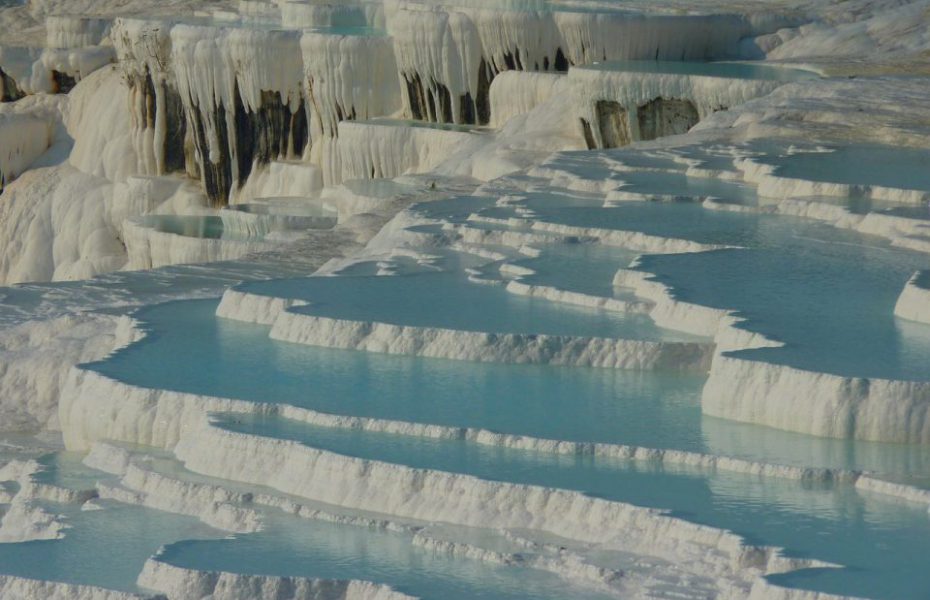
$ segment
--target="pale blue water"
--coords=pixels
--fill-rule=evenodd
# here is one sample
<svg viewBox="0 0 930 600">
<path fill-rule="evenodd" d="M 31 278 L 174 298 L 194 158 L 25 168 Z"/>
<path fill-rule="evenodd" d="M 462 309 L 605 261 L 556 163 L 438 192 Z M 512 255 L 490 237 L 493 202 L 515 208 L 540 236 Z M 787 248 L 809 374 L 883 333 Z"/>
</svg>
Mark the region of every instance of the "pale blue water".
<svg viewBox="0 0 930 600">
<path fill-rule="evenodd" d="M 415 189 L 413 186 L 396 182 L 392 180 L 378 179 L 356 179 L 352 180 L 344 181 L 341 185 L 356 194 L 368 197 L 382 198 L 386 200 L 391 199 L 404 194 L 409 193 Z"/>
<path fill-rule="evenodd" d="M 135 581 L 145 561 L 163 545 L 182 539 L 216 537 L 221 534 L 199 523 L 196 519 L 123 504 L 107 503 L 107 510 L 81 511 L 77 508 L 49 504 L 49 511 L 65 513 L 71 526 L 63 539 L 35 541 L 13 544 L 0 544 L 0 573 L 30 578 L 99 586 L 117 590 L 138 591 Z"/>
<path fill-rule="evenodd" d="M 733 79 L 748 79 L 787 82 L 820 78 L 816 73 L 808 70 L 744 62 L 654 61 L 608 61 L 585 66 L 582 68 L 609 71 L 703 76 Z"/>
<path fill-rule="evenodd" d="M 141 342 L 118 352 L 110 359 L 93 365 L 93 369 L 132 384 L 263 402 L 286 403 L 329 412 L 457 426 L 483 427 L 560 439 L 618 441 L 645 444 L 659 440 L 674 440 L 683 447 L 700 448 L 699 397 L 703 376 L 666 373 L 662 375 L 606 369 L 583 369 L 528 365 L 511 365 L 416 358 L 320 348 L 271 341 L 266 327 L 214 318 L 216 300 L 172 303 L 145 309 L 137 315 L 152 332 Z"/>
<path fill-rule="evenodd" d="M 739 146 L 735 147 L 728 145 L 709 145 L 701 144 L 694 146 L 688 146 L 669 150 L 675 154 L 699 162 L 696 166 L 706 169 L 732 172 L 736 171 L 734 163 L 734 158 L 745 153 L 747 148 Z M 627 160 L 624 155 L 623 162 Z"/>
<path fill-rule="evenodd" d="M 930 210 L 927 206 L 873 199 L 861 196 L 813 196 L 801 198 L 806 201 L 828 204 L 842 207 L 852 214 L 863 215 L 870 213 L 878 213 L 912 219 L 924 220 L 930 218 Z"/>
<path fill-rule="evenodd" d="M 267 198 L 265 202 L 248 203 L 231 206 L 220 212 L 220 237 L 225 239 L 238 238 L 242 239 L 259 238 L 266 232 L 288 231 L 323 230 L 334 228 L 338 220 L 337 212 L 319 201 L 310 201 L 306 199 L 282 197 L 278 198 Z M 255 216 L 246 223 L 235 213 L 246 213 Z"/>
<path fill-rule="evenodd" d="M 103 501 L 106 510 L 82 511 L 79 505 L 43 504 L 50 513 L 65 515 L 69 527 L 63 539 L 34 541 L 14 544 L 0 542 L 0 573 L 23 577 L 97 586 L 126 591 L 138 591 L 135 581 L 145 561 L 163 545 L 183 539 L 212 538 L 226 535 L 204 525 L 194 518 L 157 511 L 141 507 Z M 84 467 L 81 463 L 82 455 L 62 453 L 44 457 L 40 460 L 48 469 L 34 477 L 37 481 L 52 483 L 73 489 L 93 489 L 95 481 L 114 481 L 112 476 Z"/>
<path fill-rule="evenodd" d="M 471 133 L 481 133 L 491 131 L 487 128 L 474 125 L 463 125 L 451 123 L 430 122 L 407 119 L 397 119 L 385 117 L 353 121 L 356 123 L 395 127 L 424 129 L 439 130 L 452 132 Z"/>
<path fill-rule="evenodd" d="M 629 290 L 614 288 L 612 281 L 618 269 L 628 267 L 638 254 L 621 248 L 608 247 L 597 244 L 576 243 L 578 244 L 556 244 L 539 246 L 543 253 L 540 257 L 521 259 L 510 261 L 517 265 L 533 269 L 535 274 L 521 277 L 521 281 L 529 284 L 550 286 L 565 290 L 605 297 L 613 297 L 636 301 L 635 295 Z"/>
<path fill-rule="evenodd" d="M 487 479 L 576 490 L 601 498 L 666 509 L 687 520 L 734 531 L 752 542 L 786 547 L 789 555 L 819 558 L 848 566 L 840 578 L 833 574 L 826 586 L 842 581 L 842 591 L 883 598 L 922 598 L 930 586 L 930 572 L 926 568 L 926 557 L 930 549 L 930 520 L 923 505 L 912 506 L 877 496 L 859 497 L 851 486 L 806 486 L 798 482 L 720 472 L 710 475 L 667 471 L 649 464 L 491 448 L 459 441 L 437 440 L 314 427 L 278 418 L 250 418 L 236 415 L 235 419 L 220 419 L 224 429 L 291 440 L 347 455 L 443 471 L 468 474 Z M 820 577 L 804 578 L 804 586 L 821 590 Z"/>
<path fill-rule="evenodd" d="M 444 554 L 411 546 L 409 535 L 366 528 L 272 516 L 266 523 L 266 530 L 228 540 L 180 542 L 167 547 L 160 558 L 170 564 L 207 570 L 221 570 L 233 568 L 246 573 L 286 576 L 307 576 L 342 579 L 361 578 L 387 584 L 399 591 L 426 599 L 445 600 L 496 600 L 577 598 L 581 600 L 595 600 L 616 597 L 569 585 L 555 575 L 517 566 L 506 567 L 464 558 L 452 558 Z"/>
<path fill-rule="evenodd" d="M 930 268 L 930 256 L 893 247 L 879 239 L 796 218 L 705 210 L 699 204 L 634 202 L 607 209 L 599 208 L 586 199 L 565 203 L 547 195 L 527 200 L 525 205 L 536 213 L 539 220 L 579 226 L 631 230 L 707 243 L 738 246 L 742 249 L 692 254 L 646 256 L 638 268 L 656 274 L 659 281 L 670 284 L 679 298 L 704 305 L 735 310 L 750 320 L 743 326 L 787 343 L 786 348 L 757 350 L 746 355 L 801 368 L 843 375 L 926 380 L 930 374 L 930 327 L 893 318 L 894 305 L 907 280 L 915 271 Z M 512 209 L 494 207 L 482 213 L 505 217 Z"/>
<path fill-rule="evenodd" d="M 219 9 L 224 12 L 218 16 L 215 11 L 211 16 L 184 16 L 179 24 L 228 29 L 243 29 L 279 32 L 297 32 L 308 31 L 316 33 L 342 36 L 381 37 L 388 33 L 384 30 L 371 26 L 367 21 L 362 3 L 357 3 L 355 7 L 343 6 L 341 11 L 333 13 L 329 26 L 311 27 L 291 24 L 283 25 L 280 15 L 275 11 L 265 14 L 251 15 L 229 14 L 228 9 Z"/>
<path fill-rule="evenodd" d="M 231 536 L 209 528 L 193 518 L 102 500 L 103 510 L 82 512 L 79 507 L 47 503 L 48 511 L 65 515 L 71 526 L 63 539 L 0 545 L 0 574 L 100 586 L 115 590 L 141 591 L 134 583 L 146 559 L 158 553 L 161 560 L 184 567 L 258 574 L 368 580 L 387 584 L 424 598 L 485 598 L 515 599 L 575 597 L 588 600 L 600 600 L 611 597 L 570 586 L 552 574 L 519 567 L 506 567 L 465 559 L 457 559 L 412 545 L 410 534 L 385 532 L 365 527 L 310 521 L 271 511 L 265 514 L 262 533 Z M 79 455 L 62 453 L 41 458 L 47 469 L 34 479 L 76 489 L 87 489 L 99 480 L 113 482 L 113 477 L 83 466 Z"/>
<path fill-rule="evenodd" d="M 521 333 L 660 340 L 693 340 L 697 338 L 657 327 L 647 316 L 621 314 L 575 306 L 558 305 L 544 300 L 510 294 L 501 286 L 480 285 L 470 282 L 454 256 L 444 271 L 422 269 L 415 274 L 387 277 L 369 276 L 304 278 L 245 284 L 237 289 L 257 294 L 306 300 L 310 305 L 294 308 L 292 312 L 353 321 L 374 321 L 402 325 L 500 333 Z"/>
<path fill-rule="evenodd" d="M 639 172 L 629 171 L 619 171 L 614 167 L 619 164 L 629 168 L 658 169 L 669 171 L 683 172 L 686 168 L 685 164 L 675 160 L 675 155 L 670 152 L 651 152 L 640 149 L 619 148 L 611 149 L 609 153 L 598 151 L 600 160 L 595 159 L 591 151 L 561 151 L 548 167 L 554 167 L 559 171 L 586 179 L 601 181 L 608 180 L 621 180 L 623 176 Z M 548 181 L 539 179 L 536 187 L 545 191 L 554 191 Z M 520 176 L 508 176 L 518 180 Z"/>
<path fill-rule="evenodd" d="M 48 454 L 37 459 L 43 469 L 31 477 L 33 481 L 54 485 L 74 490 L 93 490 L 98 482 L 116 483 L 119 477 L 87 467 L 83 463 L 84 453 L 62 451 L 57 453 Z"/>
<path fill-rule="evenodd" d="M 465 223 L 471 214 L 494 206 L 496 198 L 468 196 L 457 196 L 446 199 L 413 205 L 412 210 L 426 218 L 439 219 L 452 223 Z"/>
<path fill-rule="evenodd" d="M 140 218 L 140 224 L 156 231 L 188 237 L 207 239 L 221 239 L 235 241 L 247 241 L 259 239 L 259 236 L 253 235 L 236 223 L 224 223 L 224 216 L 189 216 L 167 215 L 149 215 Z M 268 229 L 330 229 L 335 226 L 337 219 L 335 213 L 320 206 L 294 205 L 291 209 L 285 204 L 244 204 L 231 207 L 227 210 L 244 212 L 259 215 L 267 215 L 271 224 Z M 281 218 L 274 222 L 275 216 L 291 215 L 291 222 L 286 224 Z"/>
<path fill-rule="evenodd" d="M 930 150 L 876 145 L 859 145 L 834 148 L 832 152 L 814 153 L 802 153 L 790 155 L 766 155 L 759 158 L 761 162 L 777 166 L 776 174 L 787 177 L 818 181 L 865 185 L 875 185 L 909 189 L 930 190 Z"/>
<path fill-rule="evenodd" d="M 168 303 L 138 311 L 137 316 L 149 331 L 147 338 L 90 367 L 104 374 L 135 385 L 263 402 L 284 403 L 332 413 L 464 427 L 476 427 L 553 439 L 608 442 L 708 452 L 794 465 L 871 469 L 908 479 L 930 472 L 930 446 L 858 442 L 820 438 L 700 416 L 700 393 L 705 377 L 698 375 L 527 365 L 512 365 L 406 357 L 320 348 L 269 340 L 267 327 L 214 318 L 215 300 Z"/>
<path fill-rule="evenodd" d="M 762 215 L 707 210 L 695 203 L 628 202 L 605 209 L 596 199 L 582 198 L 553 194 L 533 194 L 525 203 L 525 208 L 535 211 L 537 220 L 579 227 L 638 231 L 657 236 L 681 238 L 706 243 L 748 245 L 759 227 L 758 223 L 766 219 L 789 221 L 783 217 L 769 217 Z M 500 218 L 517 215 L 504 206 L 485 210 L 480 213 Z"/>
<path fill-rule="evenodd" d="M 336 211 L 328 207 L 321 201 L 317 201 L 296 197 L 274 197 L 272 198 L 264 198 L 262 202 L 245 203 L 228 206 L 227 210 L 237 211 L 259 215 L 276 215 L 302 217 L 314 217 L 335 219 Z"/>
<path fill-rule="evenodd" d="M 673 150 L 661 150 L 651 151 L 640 148 L 612 148 L 609 153 L 604 153 L 604 157 L 609 158 L 604 167 L 615 161 L 627 167 L 647 169 L 660 169 L 670 171 L 684 171 L 688 165 L 675 159 L 680 152 Z M 558 167 L 574 173 L 587 175 L 594 170 L 599 171 L 597 163 L 591 159 L 591 151 L 571 151 L 560 153 L 557 161 Z M 702 147 L 687 147 L 689 153 L 699 152 L 706 149 Z M 620 173 L 621 177 L 627 173 Z"/>
<path fill-rule="evenodd" d="M 749 320 L 743 327 L 764 333 L 786 343 L 786 347 L 742 352 L 743 356 L 808 369 L 843 375 L 927 380 L 930 375 L 927 366 L 930 355 L 930 330 L 927 326 L 896 319 L 893 315 L 895 302 L 906 281 L 921 263 L 903 260 L 892 251 L 864 251 L 843 245 L 799 240 L 796 250 L 780 257 L 761 251 L 723 251 L 695 260 L 684 257 L 651 257 L 643 261 L 642 268 L 658 272 L 661 280 L 673 283 L 682 298 L 709 305 L 736 309 Z M 744 278 L 755 273 L 765 273 L 746 287 Z M 708 273 L 717 280 L 709 284 Z"/>
<path fill-rule="evenodd" d="M 388 34 L 385 30 L 369 26 L 365 22 L 364 14 L 359 15 L 346 16 L 345 20 L 339 19 L 330 27 L 309 28 L 308 31 L 333 35 L 365 37 L 383 37 Z"/>
<path fill-rule="evenodd" d="M 876 205 L 878 212 L 900 217 L 926 221 L 930 220 L 930 205 L 902 206 L 895 206 L 882 209 L 881 205 Z"/>
<path fill-rule="evenodd" d="M 151 215 L 140 218 L 140 224 L 145 227 L 151 228 L 156 231 L 188 237 L 211 239 L 222 239 L 224 231 L 222 219 L 217 216 L 189 216 L 167 215 Z"/>
<path fill-rule="evenodd" d="M 649 194 L 658 193 L 679 196 L 690 199 L 699 199 L 711 197 L 747 205 L 755 205 L 757 197 L 755 187 L 743 183 L 711 178 L 689 177 L 682 173 L 656 172 L 643 171 L 628 174 L 624 173 L 617 177 L 628 185 L 620 187 L 620 191 L 628 191 Z"/>
</svg>

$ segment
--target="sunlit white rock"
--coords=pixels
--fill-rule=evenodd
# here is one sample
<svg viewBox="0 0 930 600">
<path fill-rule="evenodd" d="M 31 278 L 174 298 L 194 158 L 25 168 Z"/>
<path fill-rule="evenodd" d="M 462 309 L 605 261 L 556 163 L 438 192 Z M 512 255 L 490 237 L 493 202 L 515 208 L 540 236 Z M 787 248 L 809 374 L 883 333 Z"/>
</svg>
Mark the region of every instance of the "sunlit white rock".
<svg viewBox="0 0 930 600">
<path fill-rule="evenodd" d="M 930 288 L 923 283 L 930 279 L 928 272 L 919 272 L 914 274 L 907 283 L 898 300 L 895 307 L 895 315 L 905 319 L 930 324 Z"/>
</svg>

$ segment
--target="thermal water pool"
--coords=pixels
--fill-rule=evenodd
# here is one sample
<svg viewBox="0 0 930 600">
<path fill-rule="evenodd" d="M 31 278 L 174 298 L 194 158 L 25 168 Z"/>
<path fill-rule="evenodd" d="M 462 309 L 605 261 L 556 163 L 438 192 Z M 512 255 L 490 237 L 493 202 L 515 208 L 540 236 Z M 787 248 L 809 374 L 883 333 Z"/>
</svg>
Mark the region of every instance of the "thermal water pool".
<svg viewBox="0 0 930 600">
<path fill-rule="evenodd" d="M 139 224 L 144 227 L 150 228 L 158 232 L 167 233 L 188 237 L 208 239 L 225 239 L 223 221 L 220 216 L 190 216 L 168 215 L 150 215 L 139 218 Z"/>
<path fill-rule="evenodd" d="M 387 584 L 422 598 L 486 598 L 517 599 L 575 597 L 587 600 L 604 600 L 615 596 L 569 584 L 554 574 L 522 566 L 489 564 L 466 558 L 455 558 L 413 545 L 410 532 L 391 532 L 368 527 L 302 519 L 269 508 L 263 515 L 262 532 L 230 536 L 202 524 L 195 518 L 107 500 L 96 500 L 98 510 L 81 510 L 81 506 L 46 503 L 48 511 L 62 514 L 69 526 L 63 538 L 11 544 L 0 543 L 0 574 L 97 586 L 115 590 L 145 592 L 135 581 L 146 560 L 157 555 L 158 561 L 193 569 L 264 575 L 284 575 L 315 578 L 354 579 Z M 46 469 L 32 477 L 37 481 L 75 489 L 93 488 L 97 481 L 115 482 L 115 477 L 81 465 L 82 455 L 60 453 L 40 459 Z"/>
<path fill-rule="evenodd" d="M 818 78 L 819 74 L 806 69 L 782 67 L 777 65 L 767 65 L 750 62 L 681 61 L 637 60 L 605 61 L 579 67 L 584 69 L 621 72 L 679 75 L 692 75 L 736 79 L 750 79 L 788 82 Z"/>
<path fill-rule="evenodd" d="M 709 252 L 644 256 L 637 269 L 655 274 L 657 280 L 670 285 L 677 298 L 702 305 L 728 309 L 749 320 L 740 326 L 786 343 L 784 347 L 751 351 L 752 357 L 809 370 L 843 375 L 925 380 L 930 359 L 930 327 L 895 319 L 893 307 L 907 280 L 917 271 L 930 267 L 929 255 L 893 247 L 879 239 L 794 217 L 714 211 L 692 203 L 633 202 L 606 209 L 592 205 L 591 200 L 557 201 L 548 195 L 537 200 L 530 196 L 520 204 L 533 212 L 535 220 L 579 227 L 641 231 L 653 235 L 737 247 Z M 477 213 L 520 219 L 512 207 L 496 207 Z"/>
<path fill-rule="evenodd" d="M 486 447 L 457 440 L 441 440 L 317 427 L 277 418 L 235 416 L 218 418 L 219 427 L 243 433 L 292 440 L 342 454 L 435 470 L 473 475 L 484 479 L 578 490 L 599 498 L 668 509 L 684 519 L 736 532 L 753 543 L 782 546 L 791 555 L 815 558 L 848 566 L 841 576 L 829 573 L 824 588 L 843 593 L 885 598 L 918 598 L 930 583 L 924 559 L 930 547 L 930 522 L 925 505 L 913 505 L 879 495 L 860 495 L 848 484 L 805 485 L 797 481 L 717 471 L 709 474 L 664 468 L 646 463 L 577 456 L 568 456 Z M 822 589 L 818 576 L 800 578 L 806 588 Z M 884 550 L 877 556 L 873 551 L 878 547 Z"/>
<path fill-rule="evenodd" d="M 548 301 L 515 296 L 498 286 L 477 285 L 469 281 L 464 271 L 470 264 L 468 258 L 453 255 L 441 267 L 423 268 L 412 274 L 387 277 L 368 276 L 313 277 L 238 286 L 237 290 L 261 295 L 306 300 L 309 305 L 292 308 L 293 312 L 334 319 L 381 322 L 399 325 L 497 333 L 521 333 L 584 336 L 645 340 L 696 341 L 700 338 L 658 327 L 645 315 L 629 315 L 554 305 Z"/>
<path fill-rule="evenodd" d="M 628 267 L 639 254 L 620 248 L 608 247 L 597 244 L 579 243 L 575 244 L 555 244 L 534 246 L 542 252 L 538 257 L 513 259 L 513 264 L 534 270 L 532 274 L 521 276 L 520 280 L 528 284 L 552 286 L 557 288 L 604 297 L 611 297 L 635 300 L 635 295 L 629 290 L 618 288 L 613 285 L 613 277 L 618 269 Z"/>
<path fill-rule="evenodd" d="M 221 537 L 225 534 L 204 525 L 195 518 L 102 500 L 100 510 L 82 510 L 80 505 L 67 505 L 48 502 L 44 504 L 48 512 L 63 515 L 68 526 L 62 539 L 28 541 L 20 543 L 0 543 L 0 574 L 94 586 L 126 591 L 140 591 L 135 582 L 144 562 L 163 545 L 177 540 Z M 97 481 L 113 481 L 112 476 L 84 467 L 80 462 L 83 456 L 69 453 L 60 453 L 40 459 L 47 470 L 33 476 L 35 480 L 72 489 L 93 489 Z"/>
<path fill-rule="evenodd" d="M 134 385 L 263 402 L 285 403 L 329 412 L 457 426 L 483 427 L 560 439 L 620 441 L 645 444 L 659 436 L 691 449 L 700 447 L 698 399 L 703 376 L 665 372 L 661 377 L 648 372 L 525 365 L 511 365 L 403 357 L 290 344 L 268 339 L 268 327 L 215 318 L 216 300 L 170 303 L 141 310 L 137 315 L 148 333 L 145 339 L 89 367 L 98 372 Z"/>
<path fill-rule="evenodd" d="M 158 559 L 173 565 L 202 570 L 224 570 L 254 574 L 288 576 L 308 576 L 342 579 L 360 578 L 387 584 L 397 590 L 420 598 L 464 600 L 471 599 L 503 600 L 577 598 L 581 600 L 604 600 L 617 596 L 580 585 L 571 585 L 554 574 L 517 565 L 501 565 L 448 555 L 412 545 L 409 534 L 272 515 L 266 522 L 265 531 L 228 540 L 183 541 L 167 546 Z"/>
<path fill-rule="evenodd" d="M 930 152 L 924 149 L 873 145 L 851 145 L 835 148 L 826 148 L 821 152 L 770 156 L 761 154 L 754 160 L 774 166 L 776 176 L 814 181 L 869 186 L 877 186 L 899 189 L 930 191 Z"/>
</svg>

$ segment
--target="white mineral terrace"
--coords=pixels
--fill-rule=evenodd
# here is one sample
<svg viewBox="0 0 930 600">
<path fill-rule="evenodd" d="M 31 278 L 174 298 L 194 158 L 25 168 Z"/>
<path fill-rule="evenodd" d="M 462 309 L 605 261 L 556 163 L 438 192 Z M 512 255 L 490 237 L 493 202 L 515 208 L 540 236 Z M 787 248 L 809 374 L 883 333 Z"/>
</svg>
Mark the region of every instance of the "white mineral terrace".
<svg viewBox="0 0 930 600">
<path fill-rule="evenodd" d="M 659 1 L 473 0 L 0 0 L 0 599 L 538 600 L 635 598 L 820 600 L 924 598 L 930 585 L 930 183 L 930 0 L 663 0 Z"/>
</svg>

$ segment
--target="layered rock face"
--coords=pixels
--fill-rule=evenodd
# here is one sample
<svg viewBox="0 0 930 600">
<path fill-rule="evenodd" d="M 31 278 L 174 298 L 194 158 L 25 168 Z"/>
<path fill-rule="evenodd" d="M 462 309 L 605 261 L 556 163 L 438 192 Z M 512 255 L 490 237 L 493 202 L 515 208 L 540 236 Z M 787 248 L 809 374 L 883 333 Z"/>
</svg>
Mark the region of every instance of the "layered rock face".
<svg viewBox="0 0 930 600">
<path fill-rule="evenodd" d="M 606 60 L 682 58 L 705 59 L 734 53 L 739 39 L 750 30 L 747 21 L 738 17 L 650 16 L 623 14 L 581 14 L 488 8 L 449 10 L 414 5 L 383 8 L 309 6 L 289 2 L 281 8 L 280 20 L 287 27 L 315 27 L 309 31 L 251 29 L 246 25 L 188 25 L 118 18 L 109 34 L 134 99 L 133 124 L 142 173 L 161 174 L 182 170 L 200 179 L 214 206 L 225 205 L 248 179 L 254 166 L 282 159 L 308 159 L 322 167 L 327 183 L 341 181 L 339 155 L 332 149 L 340 122 L 390 115 L 437 123 L 488 125 L 492 120 L 491 84 L 502 71 L 566 72 L 570 65 Z M 622 145 L 638 137 L 621 122 L 604 124 L 593 145 Z M 618 43 L 618 30 L 626 35 Z"/>
</svg>

